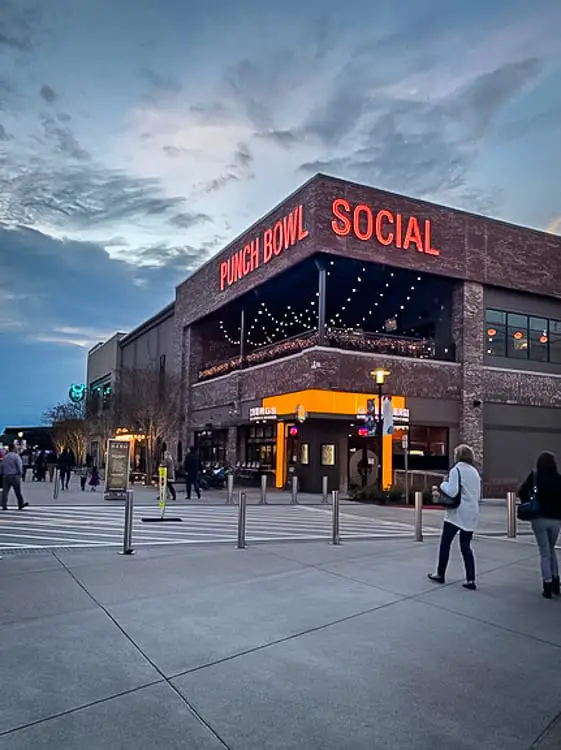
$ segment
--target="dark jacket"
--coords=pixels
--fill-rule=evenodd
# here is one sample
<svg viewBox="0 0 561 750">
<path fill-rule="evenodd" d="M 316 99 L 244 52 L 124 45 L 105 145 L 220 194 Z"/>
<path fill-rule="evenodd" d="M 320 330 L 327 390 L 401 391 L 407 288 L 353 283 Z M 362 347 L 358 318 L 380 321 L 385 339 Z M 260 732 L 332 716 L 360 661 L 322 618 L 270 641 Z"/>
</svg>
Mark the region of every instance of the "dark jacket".
<svg viewBox="0 0 561 750">
<path fill-rule="evenodd" d="M 551 519 L 561 520 L 561 476 L 558 472 L 538 473 L 531 472 L 521 485 L 518 491 L 518 496 L 522 502 L 526 502 L 529 498 L 535 483 L 537 488 L 537 497 L 541 517 Z"/>
<path fill-rule="evenodd" d="M 202 467 L 201 461 L 197 453 L 189 453 L 186 457 L 184 463 L 184 469 L 186 476 L 192 479 L 198 478 L 201 471 Z"/>
</svg>

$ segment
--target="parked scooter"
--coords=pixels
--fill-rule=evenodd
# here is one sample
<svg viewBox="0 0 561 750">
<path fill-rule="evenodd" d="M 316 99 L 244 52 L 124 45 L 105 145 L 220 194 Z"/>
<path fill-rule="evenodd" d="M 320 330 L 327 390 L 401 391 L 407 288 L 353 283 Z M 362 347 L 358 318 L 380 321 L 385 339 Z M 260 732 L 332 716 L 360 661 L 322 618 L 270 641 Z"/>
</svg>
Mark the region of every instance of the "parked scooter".
<svg viewBox="0 0 561 750">
<path fill-rule="evenodd" d="M 223 489 L 226 484 L 226 477 L 227 475 L 225 467 L 210 467 L 203 470 L 200 479 L 200 486 L 202 490 L 215 489 Z"/>
</svg>

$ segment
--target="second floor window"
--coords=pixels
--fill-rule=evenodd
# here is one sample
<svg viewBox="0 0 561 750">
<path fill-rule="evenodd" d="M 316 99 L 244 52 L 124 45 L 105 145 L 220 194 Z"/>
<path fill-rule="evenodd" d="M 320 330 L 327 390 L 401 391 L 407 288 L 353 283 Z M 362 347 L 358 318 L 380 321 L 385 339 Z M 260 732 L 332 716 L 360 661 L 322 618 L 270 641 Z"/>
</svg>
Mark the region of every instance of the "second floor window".
<svg viewBox="0 0 561 750">
<path fill-rule="evenodd" d="M 486 354 L 490 356 L 538 362 L 548 362 L 561 364 L 561 321 L 546 318 L 491 309 L 487 309 L 484 334 Z"/>
</svg>

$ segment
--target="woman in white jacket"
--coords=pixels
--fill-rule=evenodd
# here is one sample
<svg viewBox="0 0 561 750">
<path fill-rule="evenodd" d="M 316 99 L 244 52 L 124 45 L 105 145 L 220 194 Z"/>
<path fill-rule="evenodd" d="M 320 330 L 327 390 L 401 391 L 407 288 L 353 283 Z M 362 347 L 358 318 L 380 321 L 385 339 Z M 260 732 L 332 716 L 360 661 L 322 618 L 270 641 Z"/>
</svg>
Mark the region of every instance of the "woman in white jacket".
<svg viewBox="0 0 561 750">
<path fill-rule="evenodd" d="M 460 547 L 465 567 L 466 581 L 462 586 L 469 590 L 476 590 L 475 560 L 471 547 L 472 537 L 477 525 L 481 492 L 481 480 L 478 472 L 474 465 L 474 452 L 468 445 L 459 445 L 454 452 L 454 464 L 447 479 L 440 486 L 440 490 L 449 497 L 456 497 L 461 489 L 461 500 L 458 507 L 446 511 L 440 544 L 437 574 L 429 574 L 429 579 L 435 583 L 444 584 L 452 542 L 459 531 Z"/>
</svg>

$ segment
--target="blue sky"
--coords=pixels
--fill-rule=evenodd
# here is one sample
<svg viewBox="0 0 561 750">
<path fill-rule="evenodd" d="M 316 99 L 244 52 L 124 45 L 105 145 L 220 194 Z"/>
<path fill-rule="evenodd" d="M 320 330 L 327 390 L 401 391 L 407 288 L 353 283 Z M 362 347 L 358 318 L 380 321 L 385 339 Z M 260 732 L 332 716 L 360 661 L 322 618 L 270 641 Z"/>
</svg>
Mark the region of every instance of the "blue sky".
<svg viewBox="0 0 561 750">
<path fill-rule="evenodd" d="M 0 338 L 3 387 L 0 392 L 0 425 L 36 424 L 45 408 L 65 396 L 70 382 L 83 382 L 87 348 L 118 330 L 130 329 L 173 299 L 175 285 L 229 240 L 314 173 L 319 171 L 561 233 L 561 60 L 559 0 L 454 0 L 317 0 L 264 3 L 260 0 L 211 0 L 197 4 L 183 0 L 0 0 Z"/>
</svg>

